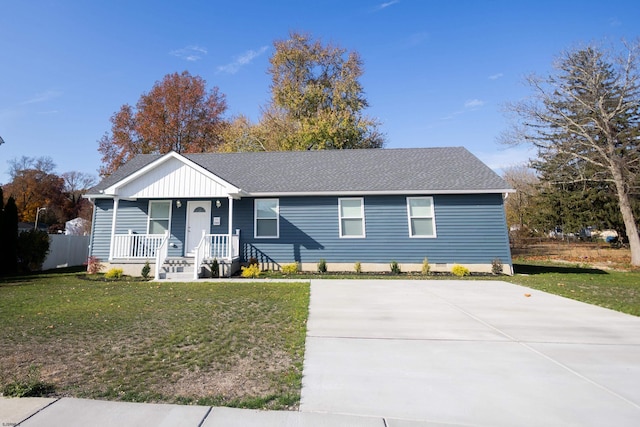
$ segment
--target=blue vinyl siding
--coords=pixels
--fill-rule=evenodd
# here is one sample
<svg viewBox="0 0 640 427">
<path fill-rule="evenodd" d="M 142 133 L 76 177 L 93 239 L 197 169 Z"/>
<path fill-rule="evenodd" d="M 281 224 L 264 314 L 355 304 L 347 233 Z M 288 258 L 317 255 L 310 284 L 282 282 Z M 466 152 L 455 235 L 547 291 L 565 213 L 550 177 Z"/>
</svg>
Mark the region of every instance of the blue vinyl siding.
<svg viewBox="0 0 640 427">
<path fill-rule="evenodd" d="M 317 262 L 321 258 L 329 262 L 364 262 L 387 263 L 393 260 L 405 263 L 421 263 L 426 256 L 431 263 L 471 263 L 486 264 L 499 257 L 505 264 L 511 262 L 502 198 L 501 194 L 481 194 L 477 195 L 435 195 L 434 201 L 437 238 L 409 238 L 406 196 L 364 196 L 366 239 L 345 239 L 339 237 L 338 197 L 280 197 L 280 239 L 253 239 L 253 198 L 241 199 L 237 204 L 235 228 L 241 228 L 241 244 L 245 260 L 253 256 L 265 262 Z"/>
<path fill-rule="evenodd" d="M 500 258 L 505 265 L 511 263 L 502 194 L 480 194 L 476 195 L 433 195 L 437 238 L 410 238 L 409 231 L 406 196 L 364 196 L 366 238 L 351 239 L 339 237 L 338 197 L 279 197 L 280 217 L 279 238 L 254 239 L 254 197 L 234 201 L 234 229 L 240 229 L 241 256 L 245 261 L 254 256 L 264 262 L 286 263 L 295 261 L 311 263 L 324 259 L 328 262 L 353 263 L 357 261 L 365 263 L 389 263 L 392 259 L 402 263 L 420 263 L 427 256 L 430 263 L 452 263 L 489 264 L 494 258 Z M 113 201 L 98 199 L 95 203 L 95 215 L 91 254 L 103 260 L 108 260 Z M 117 234 L 130 231 L 143 234 L 147 231 L 148 200 L 120 201 L 116 229 Z M 183 256 L 184 247 L 187 203 L 183 199 L 181 208 L 172 205 L 170 256 Z M 226 234 L 228 230 L 228 199 L 221 199 L 221 208 L 214 207 L 216 199 L 212 199 L 211 234 Z M 213 226 L 213 219 L 220 216 L 220 226 Z"/>
<path fill-rule="evenodd" d="M 90 256 L 94 256 L 103 261 L 107 260 L 109 256 L 109 243 L 111 235 L 111 227 L 113 204 L 113 200 L 109 199 L 96 199 L 94 202 L 94 217 L 92 225 L 92 231 L 90 247 Z"/>
</svg>

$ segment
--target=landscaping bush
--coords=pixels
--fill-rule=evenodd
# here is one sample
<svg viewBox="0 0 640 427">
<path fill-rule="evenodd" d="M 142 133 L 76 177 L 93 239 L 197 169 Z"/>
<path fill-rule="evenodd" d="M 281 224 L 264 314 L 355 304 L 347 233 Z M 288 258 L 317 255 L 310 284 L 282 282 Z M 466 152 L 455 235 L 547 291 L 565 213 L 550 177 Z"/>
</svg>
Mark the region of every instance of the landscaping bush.
<svg viewBox="0 0 640 427">
<path fill-rule="evenodd" d="M 105 273 L 105 278 L 110 279 L 119 279 L 122 277 L 123 273 L 123 269 L 121 268 L 112 268 Z"/>
<path fill-rule="evenodd" d="M 498 258 L 496 258 L 492 260 L 492 273 L 496 275 L 500 275 L 503 274 L 503 265 L 502 261 Z"/>
<path fill-rule="evenodd" d="M 98 273 L 102 270 L 103 266 L 98 258 L 94 256 L 90 256 L 88 259 L 87 266 L 87 272 L 92 275 Z"/>
<path fill-rule="evenodd" d="M 326 273 L 327 271 L 326 261 L 324 259 L 320 259 L 319 263 L 318 264 L 317 269 L 319 273 Z"/>
<path fill-rule="evenodd" d="M 28 231 L 24 231 L 19 234 L 17 244 L 17 250 L 18 262 L 20 270 L 25 272 L 42 270 L 41 269 L 47 254 L 49 251 L 49 237 L 47 233 L 39 230 L 30 230 Z"/>
<path fill-rule="evenodd" d="M 220 277 L 220 274 L 219 263 L 216 257 L 211 262 L 209 266 L 210 266 L 211 276 L 212 278 L 216 278 Z M 257 261 L 256 264 L 252 264 L 257 266 Z"/>
<path fill-rule="evenodd" d="M 148 261 L 146 261 L 141 271 L 141 275 L 144 279 L 148 279 L 149 278 L 150 270 L 151 270 L 150 265 Z"/>
<path fill-rule="evenodd" d="M 430 267 L 427 256 L 423 260 L 421 272 L 423 273 L 421 274 L 426 276 L 430 274 Z"/>
<path fill-rule="evenodd" d="M 285 274 L 294 274 L 298 272 L 299 270 L 299 266 L 298 261 L 294 263 L 286 264 L 282 266 L 282 272 Z"/>
<path fill-rule="evenodd" d="M 256 278 L 260 276 L 261 272 L 259 266 L 256 264 L 251 264 L 247 267 L 242 266 L 241 269 L 241 276 L 245 278 Z"/>
<path fill-rule="evenodd" d="M 392 261 L 390 264 L 390 269 L 392 274 L 400 274 L 401 272 L 400 266 L 399 265 L 396 261 Z"/>
<path fill-rule="evenodd" d="M 469 276 L 471 274 L 470 273 L 469 269 L 461 265 L 455 264 L 452 268 L 452 274 L 459 277 Z"/>
<path fill-rule="evenodd" d="M 358 274 L 360 274 L 362 271 L 361 263 L 358 260 L 354 265 L 354 271 Z"/>
</svg>

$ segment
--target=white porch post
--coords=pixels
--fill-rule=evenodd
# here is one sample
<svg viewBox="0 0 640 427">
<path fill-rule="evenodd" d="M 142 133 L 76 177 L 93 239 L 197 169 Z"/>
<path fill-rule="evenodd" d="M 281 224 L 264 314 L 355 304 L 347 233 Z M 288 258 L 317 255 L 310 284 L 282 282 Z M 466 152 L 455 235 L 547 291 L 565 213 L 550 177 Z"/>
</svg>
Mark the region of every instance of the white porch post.
<svg viewBox="0 0 640 427">
<path fill-rule="evenodd" d="M 232 244 L 233 222 L 233 199 L 230 195 L 228 198 L 229 202 L 228 215 L 228 237 L 227 239 L 228 243 L 227 252 L 229 259 L 232 259 L 233 254 L 232 249 Z"/>
<path fill-rule="evenodd" d="M 113 205 L 112 225 L 111 232 L 110 244 L 109 255 L 109 261 L 113 260 L 114 250 L 114 245 L 116 230 L 116 226 L 117 212 L 119 204 L 119 198 L 116 196 L 114 196 Z"/>
</svg>

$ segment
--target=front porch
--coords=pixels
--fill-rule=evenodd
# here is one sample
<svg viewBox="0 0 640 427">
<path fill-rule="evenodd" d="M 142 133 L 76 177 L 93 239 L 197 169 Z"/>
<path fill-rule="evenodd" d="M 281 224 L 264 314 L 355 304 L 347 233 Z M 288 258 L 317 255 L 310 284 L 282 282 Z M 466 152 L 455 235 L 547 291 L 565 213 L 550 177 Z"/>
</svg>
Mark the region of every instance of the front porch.
<svg viewBox="0 0 640 427">
<path fill-rule="evenodd" d="M 182 278 L 186 280 L 196 280 L 202 277 L 211 277 L 211 264 L 215 259 L 219 265 L 218 277 L 229 277 L 240 269 L 239 230 L 236 230 L 236 234 L 208 234 L 203 231 L 201 238 L 192 252 L 181 256 L 169 256 L 170 234 L 167 230 L 164 234 L 136 234 L 130 231 L 126 234 L 115 234 L 113 239 L 112 251 L 109 261 L 109 265 L 125 265 L 130 272 L 136 266 L 140 268 L 147 262 L 152 266 L 155 280 Z"/>
</svg>

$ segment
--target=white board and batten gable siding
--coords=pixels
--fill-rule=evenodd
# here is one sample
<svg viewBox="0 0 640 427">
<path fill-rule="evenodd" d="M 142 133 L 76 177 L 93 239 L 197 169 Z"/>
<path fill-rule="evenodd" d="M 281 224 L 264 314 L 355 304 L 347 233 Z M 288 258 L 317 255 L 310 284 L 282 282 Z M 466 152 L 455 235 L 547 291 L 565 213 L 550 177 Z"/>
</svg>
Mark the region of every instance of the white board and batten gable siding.
<svg viewBox="0 0 640 427">
<path fill-rule="evenodd" d="M 215 197 L 226 197 L 233 193 L 237 193 L 238 189 L 212 174 L 196 165 L 177 157 L 170 157 L 137 175 L 133 179 L 122 182 L 113 189 L 119 197 L 135 199 L 140 198 L 192 198 Z"/>
</svg>

